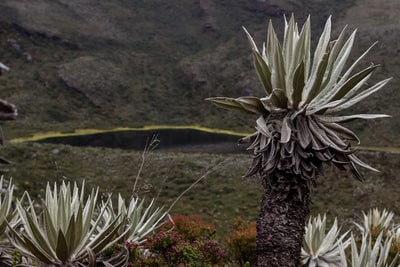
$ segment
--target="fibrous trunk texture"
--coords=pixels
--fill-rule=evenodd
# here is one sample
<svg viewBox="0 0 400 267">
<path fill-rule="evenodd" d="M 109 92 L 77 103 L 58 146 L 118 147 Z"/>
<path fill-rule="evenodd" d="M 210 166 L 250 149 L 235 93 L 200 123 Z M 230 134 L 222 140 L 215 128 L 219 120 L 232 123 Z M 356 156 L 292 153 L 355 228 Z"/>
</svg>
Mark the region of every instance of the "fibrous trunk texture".
<svg viewBox="0 0 400 267">
<path fill-rule="evenodd" d="M 298 184 L 297 190 L 301 190 L 302 197 L 299 198 L 297 192 L 291 192 L 287 195 L 282 196 L 282 187 L 286 183 L 281 181 L 297 181 L 301 183 L 301 178 L 289 174 L 276 176 L 272 174 L 268 177 L 263 177 L 263 184 L 264 190 L 263 199 L 261 205 L 259 218 L 257 222 L 257 238 L 256 242 L 257 262 L 257 267 L 296 267 L 300 266 L 300 260 L 303 237 L 305 229 L 305 220 L 309 213 L 310 188 L 305 182 L 303 186 Z"/>
</svg>

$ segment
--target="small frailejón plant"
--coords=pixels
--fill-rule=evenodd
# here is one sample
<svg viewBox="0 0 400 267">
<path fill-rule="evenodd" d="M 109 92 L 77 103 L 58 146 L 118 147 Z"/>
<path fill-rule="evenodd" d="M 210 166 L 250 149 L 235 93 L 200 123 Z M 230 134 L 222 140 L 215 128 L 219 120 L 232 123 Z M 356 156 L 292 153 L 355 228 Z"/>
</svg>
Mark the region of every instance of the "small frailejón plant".
<svg viewBox="0 0 400 267">
<path fill-rule="evenodd" d="M 21 201 L 17 201 L 16 206 L 21 223 L 9 227 L 11 232 L 10 240 L 20 253 L 40 266 L 97 266 L 98 256 L 121 239 L 125 233 L 119 234 L 119 230 L 123 223 L 118 221 L 118 217 L 113 220 L 105 221 L 102 215 L 107 207 L 106 205 L 98 211 L 96 207 L 98 194 L 98 190 L 93 190 L 85 201 L 84 196 L 84 184 L 80 192 L 76 183 L 71 189 L 71 185 L 63 182 L 59 188 L 55 185 L 53 190 L 47 185 L 45 198 L 42 204 L 42 211 L 38 215 L 32 200 L 26 192 L 28 203 L 27 208 Z M 100 262 L 106 266 L 127 266 L 128 255 L 120 254 L 117 259 L 113 258 L 111 264 L 105 259 Z"/>
<path fill-rule="evenodd" d="M 341 249 L 345 249 L 350 243 L 350 239 L 346 239 L 348 232 L 340 235 L 340 229 L 338 226 L 336 217 L 328 232 L 326 232 L 326 214 L 322 218 L 319 214 L 316 218 L 310 218 L 305 230 L 305 232 L 302 250 L 302 266 L 307 267 L 325 266 L 328 267 L 342 267 Z"/>
<path fill-rule="evenodd" d="M 389 237 L 383 238 L 383 232 L 380 233 L 374 241 L 370 234 L 363 233 L 361 239 L 361 245 L 359 246 L 357 245 L 358 241 L 352 234 L 349 242 L 351 242 L 350 250 L 350 258 L 346 257 L 346 249 L 343 247 L 341 247 L 341 253 L 342 265 L 340 266 L 347 267 L 398 267 L 397 261 L 398 255 L 391 259 L 389 255 L 392 243 L 393 238 Z"/>
<path fill-rule="evenodd" d="M 258 266 L 281 266 L 290 267 L 299 265 L 306 216 L 309 214 L 310 190 L 317 175 L 321 173 L 323 162 L 332 163 L 341 170 L 350 170 L 360 181 L 362 177 L 356 165 L 375 171 L 376 170 L 356 157 L 351 146 L 352 141 L 360 142 L 355 133 L 338 123 L 360 119 L 371 119 L 389 117 L 382 114 L 368 114 L 336 115 L 381 89 L 390 79 L 386 79 L 368 87 L 366 82 L 379 65 L 373 65 L 355 73 L 355 69 L 371 48 L 346 67 L 355 38 L 356 30 L 347 39 L 344 28 L 336 40 L 331 41 L 331 17 L 328 18 L 312 58 L 311 53 L 311 33 L 310 18 L 308 18 L 300 31 L 293 15 L 289 21 L 285 20 L 284 44 L 280 43 L 271 22 L 268 27 L 267 41 L 260 52 L 250 34 L 246 31 L 253 52 L 255 68 L 266 95 L 263 97 L 247 96 L 237 98 L 215 97 L 206 99 L 225 109 L 238 110 L 257 115 L 255 133 L 240 140 L 241 143 L 250 143 L 249 149 L 253 150 L 253 162 L 246 176 L 260 175 L 264 191 L 259 218 L 257 224 L 257 238 L 256 245 Z"/>
<path fill-rule="evenodd" d="M 138 197 L 132 197 L 128 205 L 126 205 L 125 201 L 119 193 L 118 198 L 118 205 L 116 210 L 113 206 L 112 201 L 105 202 L 101 203 L 103 207 L 109 206 L 109 208 L 102 214 L 106 221 L 116 219 L 121 222 L 125 222 L 125 227 L 120 229 L 120 233 L 125 232 L 124 241 L 140 244 L 146 241 L 147 237 L 166 223 L 169 215 L 168 212 L 159 207 L 155 207 L 155 198 L 148 205 L 143 198 L 141 201 Z"/>
<path fill-rule="evenodd" d="M 355 224 L 362 234 L 368 234 L 375 238 L 381 233 L 387 236 L 391 232 L 394 227 L 393 216 L 394 218 L 394 213 L 390 212 L 385 209 L 381 211 L 377 208 L 373 208 L 367 213 L 363 212 L 363 217 L 362 224 L 356 223 Z"/>
</svg>

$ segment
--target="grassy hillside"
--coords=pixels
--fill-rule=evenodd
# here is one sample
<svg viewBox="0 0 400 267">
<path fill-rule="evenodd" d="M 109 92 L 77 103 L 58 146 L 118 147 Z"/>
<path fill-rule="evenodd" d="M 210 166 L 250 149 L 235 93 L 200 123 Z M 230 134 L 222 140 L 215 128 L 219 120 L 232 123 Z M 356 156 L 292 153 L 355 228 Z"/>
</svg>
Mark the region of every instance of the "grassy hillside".
<svg viewBox="0 0 400 267">
<path fill-rule="evenodd" d="M 171 1 L 145 0 L 91 1 L 38 0 L 34 2 L 27 0 L 5 0 L 0 2 L 0 61 L 11 67 L 11 71 L 0 78 L 1 97 L 18 105 L 20 115 L 17 121 L 4 125 L 6 137 L 13 138 L 51 130 L 68 131 L 78 128 L 99 128 L 132 127 L 153 124 L 194 124 L 210 127 L 248 131 L 253 128 L 255 117 L 221 111 L 204 101 L 206 97 L 220 95 L 232 96 L 249 95 L 261 95 L 262 91 L 252 66 L 250 50 L 241 27 L 243 24 L 253 34 L 260 45 L 264 41 L 267 21 L 272 18 L 278 32 L 282 32 L 282 15 L 294 12 L 301 23 L 309 13 L 312 17 L 313 33 L 318 34 L 327 16 L 332 13 L 336 33 L 345 24 L 359 30 L 354 56 L 358 55 L 375 41 L 379 39 L 379 44 L 372 51 L 365 63 L 373 62 L 382 64 L 372 81 L 396 75 L 400 70 L 397 58 L 399 54 L 396 40 L 400 38 L 399 26 L 396 19 L 400 4 L 395 0 L 374 1 L 368 0 L 340 1 L 268 1 L 245 0 L 233 1 L 225 0 L 217 1 L 205 0 Z M 400 146 L 400 141 L 397 137 L 400 125 L 397 118 L 365 123 L 355 123 L 351 127 L 359 131 L 364 145 Z M 356 111 L 398 114 L 399 82 L 396 78 L 381 92 L 358 107 Z"/>
<path fill-rule="evenodd" d="M 146 156 L 138 184 L 139 195 L 148 199 L 158 196 L 158 203 L 167 207 L 185 190 L 198 179 L 210 170 L 212 171 L 198 184 L 178 201 L 171 213 L 180 213 L 188 215 L 199 214 L 208 222 L 215 224 L 221 234 L 225 234 L 236 216 L 251 220 L 256 220 L 261 198 L 261 188 L 257 177 L 249 178 L 242 177 L 250 164 L 251 158 L 247 155 L 241 154 L 178 153 L 155 150 Z M 141 165 L 141 152 L 115 149 L 97 148 L 83 148 L 60 145 L 30 143 L 7 145 L 3 151 L 9 159 L 15 159 L 15 164 L 9 166 L 7 178 L 13 177 L 17 187 L 16 194 L 20 196 L 26 189 L 37 199 L 43 196 L 46 183 L 65 180 L 82 182 L 84 178 L 88 187 L 100 186 L 100 191 L 105 194 L 111 193 L 115 196 L 119 193 L 128 198 L 131 194 L 134 182 Z M 400 216 L 400 208 L 398 194 L 398 186 L 400 182 L 400 175 L 396 169 L 400 164 L 400 154 L 377 152 L 359 152 L 360 157 L 382 172 L 376 173 L 360 169 L 365 178 L 364 182 L 355 181 L 351 175 L 327 167 L 325 177 L 319 177 L 312 193 L 312 213 L 327 213 L 330 219 L 337 215 L 342 223 L 361 217 L 361 211 L 376 207 L 389 209 Z"/>
</svg>

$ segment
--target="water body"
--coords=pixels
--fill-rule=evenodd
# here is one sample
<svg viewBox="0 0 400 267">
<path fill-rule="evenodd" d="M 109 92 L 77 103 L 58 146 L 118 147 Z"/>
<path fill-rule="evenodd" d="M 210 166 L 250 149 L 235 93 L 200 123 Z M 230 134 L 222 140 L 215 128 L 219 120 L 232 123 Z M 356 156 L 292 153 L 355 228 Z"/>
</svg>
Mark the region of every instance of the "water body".
<svg viewBox="0 0 400 267">
<path fill-rule="evenodd" d="M 236 144 L 240 136 L 221 133 L 217 133 L 193 129 L 154 129 L 152 130 L 133 130 L 115 131 L 77 135 L 48 137 L 35 141 L 41 143 L 65 144 L 75 146 L 105 147 L 112 148 L 139 150 L 143 150 L 148 143 L 154 138 L 158 138 L 159 142 L 157 149 L 161 150 L 185 152 L 227 153 L 241 153 L 246 152 L 246 146 Z"/>
</svg>

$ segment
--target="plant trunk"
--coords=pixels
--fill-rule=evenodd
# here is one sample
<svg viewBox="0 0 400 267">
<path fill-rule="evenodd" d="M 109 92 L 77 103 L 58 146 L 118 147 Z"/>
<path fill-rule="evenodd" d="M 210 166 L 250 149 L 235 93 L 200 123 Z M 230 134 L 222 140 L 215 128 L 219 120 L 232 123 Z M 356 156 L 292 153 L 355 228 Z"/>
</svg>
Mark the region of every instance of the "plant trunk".
<svg viewBox="0 0 400 267">
<path fill-rule="evenodd" d="M 309 213 L 310 188 L 305 181 L 298 176 L 288 174 L 280 175 L 280 178 L 273 174 L 267 177 L 263 177 L 263 184 L 264 190 L 263 199 L 261 205 L 259 218 L 257 222 L 257 237 L 256 241 L 257 263 L 257 267 L 296 267 L 300 266 L 301 249 L 305 230 L 305 221 Z M 288 185 L 292 183 L 292 186 Z"/>
</svg>

